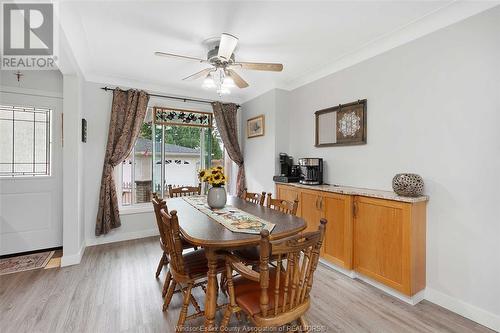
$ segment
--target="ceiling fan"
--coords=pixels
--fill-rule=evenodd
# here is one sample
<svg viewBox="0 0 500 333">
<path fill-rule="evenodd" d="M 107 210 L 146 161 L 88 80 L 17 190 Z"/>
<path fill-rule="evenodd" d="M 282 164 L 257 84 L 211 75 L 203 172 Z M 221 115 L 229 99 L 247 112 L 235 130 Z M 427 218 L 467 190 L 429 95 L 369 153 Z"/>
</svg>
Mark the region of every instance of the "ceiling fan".
<svg viewBox="0 0 500 333">
<path fill-rule="evenodd" d="M 283 65 L 279 63 L 266 63 L 244 62 L 236 61 L 234 53 L 238 42 L 238 38 L 228 33 L 222 33 L 217 45 L 214 46 L 208 51 L 206 59 L 163 52 L 155 52 L 154 55 L 180 59 L 189 60 L 207 64 L 211 66 L 198 72 L 183 78 L 183 80 L 195 80 L 203 77 L 205 78 L 203 86 L 208 87 L 216 87 L 219 95 L 230 92 L 228 88 L 235 85 L 239 88 L 245 88 L 250 85 L 234 70 L 239 69 L 279 72 L 283 70 Z"/>
</svg>

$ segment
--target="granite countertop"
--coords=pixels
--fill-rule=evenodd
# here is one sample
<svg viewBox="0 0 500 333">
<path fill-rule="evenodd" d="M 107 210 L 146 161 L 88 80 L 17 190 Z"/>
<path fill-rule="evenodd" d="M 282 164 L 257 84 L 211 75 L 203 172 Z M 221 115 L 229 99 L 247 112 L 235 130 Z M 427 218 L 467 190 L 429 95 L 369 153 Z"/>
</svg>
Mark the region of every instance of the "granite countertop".
<svg viewBox="0 0 500 333">
<path fill-rule="evenodd" d="M 306 185 L 298 183 L 287 183 L 275 182 L 278 184 L 288 185 L 294 187 L 327 192 L 350 195 L 354 195 L 378 198 L 397 201 L 404 202 L 413 203 L 425 201 L 429 200 L 428 196 L 424 195 L 416 197 L 406 197 L 400 196 L 393 191 L 381 190 L 370 189 L 346 186 L 338 185 L 329 185 L 325 184 L 321 185 Z"/>
</svg>

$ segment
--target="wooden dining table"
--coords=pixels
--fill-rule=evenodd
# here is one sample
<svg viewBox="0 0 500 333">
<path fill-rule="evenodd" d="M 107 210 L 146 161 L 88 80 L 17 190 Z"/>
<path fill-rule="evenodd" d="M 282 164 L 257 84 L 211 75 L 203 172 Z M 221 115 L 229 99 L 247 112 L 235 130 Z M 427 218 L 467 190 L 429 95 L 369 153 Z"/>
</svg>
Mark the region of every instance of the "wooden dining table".
<svg viewBox="0 0 500 333">
<path fill-rule="evenodd" d="M 216 274 L 217 260 L 217 251 L 234 249 L 259 245 L 261 235 L 235 232 L 231 231 L 181 198 L 168 199 L 167 204 L 170 211 L 176 210 L 182 235 L 188 242 L 205 249 L 208 264 L 207 285 L 204 314 L 205 318 L 204 326 L 206 331 L 212 331 L 216 330 L 215 321 L 217 294 L 217 278 Z M 251 203 L 237 197 L 229 196 L 226 204 L 235 207 L 276 225 L 270 234 L 270 240 L 280 239 L 294 235 L 306 229 L 306 223 L 302 218 L 282 213 L 270 208 Z"/>
</svg>

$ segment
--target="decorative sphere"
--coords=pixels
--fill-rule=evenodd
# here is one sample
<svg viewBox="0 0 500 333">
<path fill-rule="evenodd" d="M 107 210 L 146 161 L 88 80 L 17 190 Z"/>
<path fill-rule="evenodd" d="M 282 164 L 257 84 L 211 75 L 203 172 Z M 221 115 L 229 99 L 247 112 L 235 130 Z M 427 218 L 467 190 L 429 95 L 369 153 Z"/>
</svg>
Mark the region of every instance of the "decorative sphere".
<svg viewBox="0 0 500 333">
<path fill-rule="evenodd" d="M 417 174 L 407 173 L 400 173 L 395 175 L 392 181 L 392 185 L 394 192 L 401 196 L 416 197 L 422 195 L 424 187 L 424 182 L 421 176 Z"/>
</svg>

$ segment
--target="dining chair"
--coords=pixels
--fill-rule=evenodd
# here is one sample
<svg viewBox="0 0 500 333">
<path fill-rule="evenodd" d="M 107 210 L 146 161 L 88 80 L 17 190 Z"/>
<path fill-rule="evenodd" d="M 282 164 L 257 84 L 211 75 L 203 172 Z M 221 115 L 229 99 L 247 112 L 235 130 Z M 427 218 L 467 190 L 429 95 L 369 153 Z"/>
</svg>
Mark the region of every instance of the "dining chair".
<svg viewBox="0 0 500 333">
<path fill-rule="evenodd" d="M 220 327 L 220 332 L 226 332 L 232 314 L 243 311 L 257 327 L 277 327 L 297 321 L 301 331 L 310 331 L 304 316 L 310 306 L 310 299 L 309 295 L 313 285 L 313 276 L 317 266 L 320 254 L 320 250 L 324 237 L 327 220 L 321 219 L 318 231 L 303 233 L 281 240 L 270 242 L 268 230 L 261 230 L 260 250 L 260 262 L 258 271 L 249 268 L 246 264 L 230 253 L 225 255 L 229 297 L 230 302 L 225 311 Z M 270 265 L 270 256 L 277 256 L 276 267 Z M 233 270 L 239 273 L 239 276 L 232 278 Z"/>
<path fill-rule="evenodd" d="M 273 199 L 271 193 L 267 193 L 266 207 L 271 208 L 286 214 L 289 214 L 295 216 L 297 212 L 299 202 L 297 199 L 293 201 L 290 201 L 282 199 Z"/>
<path fill-rule="evenodd" d="M 289 201 L 280 199 L 272 199 L 272 194 L 268 192 L 267 197 L 266 206 L 269 208 L 274 209 L 283 213 L 295 216 L 296 215 L 299 201 L 297 200 L 293 201 Z M 234 250 L 233 253 L 239 257 L 243 261 L 249 264 L 256 266 L 259 262 L 260 259 L 259 252 L 260 251 L 258 246 L 251 247 L 247 247 L 240 249 Z M 227 289 L 225 287 L 221 290 L 225 291 Z M 273 262 L 275 258 L 273 256 L 272 260 Z"/>
<path fill-rule="evenodd" d="M 168 185 L 169 196 L 172 198 L 175 197 L 189 196 L 196 195 L 200 195 L 201 193 L 201 183 L 199 183 L 198 186 L 185 186 L 173 187 L 172 185 Z"/>
<path fill-rule="evenodd" d="M 155 275 L 156 278 L 158 278 L 162 270 L 169 262 L 168 249 L 166 245 L 166 239 L 164 239 L 163 224 L 161 217 L 161 210 L 163 209 L 168 212 L 167 206 L 165 201 L 159 197 L 157 193 L 153 193 L 153 197 L 152 201 L 154 209 L 157 225 L 160 236 L 160 246 L 163 252 L 158 265 Z M 168 282 L 170 279 L 170 270 L 168 270 L 163 287 L 162 294 L 163 297 L 167 292 L 168 286 Z M 189 243 L 181 237 L 182 249 L 198 248 Z"/>
<path fill-rule="evenodd" d="M 168 291 L 164 300 L 163 311 L 166 311 L 168 307 L 177 285 L 183 294 L 183 302 L 179 316 L 176 330 L 181 330 L 186 320 L 192 319 L 203 315 L 204 313 L 200 308 L 192 293 L 192 289 L 199 286 L 202 287 L 206 282 L 208 270 L 208 263 L 204 249 L 201 249 L 182 254 L 182 241 L 180 235 L 180 230 L 177 211 L 173 210 L 169 213 L 165 208 L 160 212 L 163 224 L 162 229 L 170 261 L 171 283 L 169 283 Z M 225 271 L 225 263 L 222 258 L 217 261 L 216 268 L 217 274 Z M 190 301 L 195 310 L 194 314 L 187 316 L 188 308 Z"/>
<path fill-rule="evenodd" d="M 246 201 L 263 206 L 264 204 L 266 192 L 258 193 L 252 193 L 247 191 L 247 188 L 245 188 L 242 194 L 242 199 L 244 199 Z"/>
</svg>

